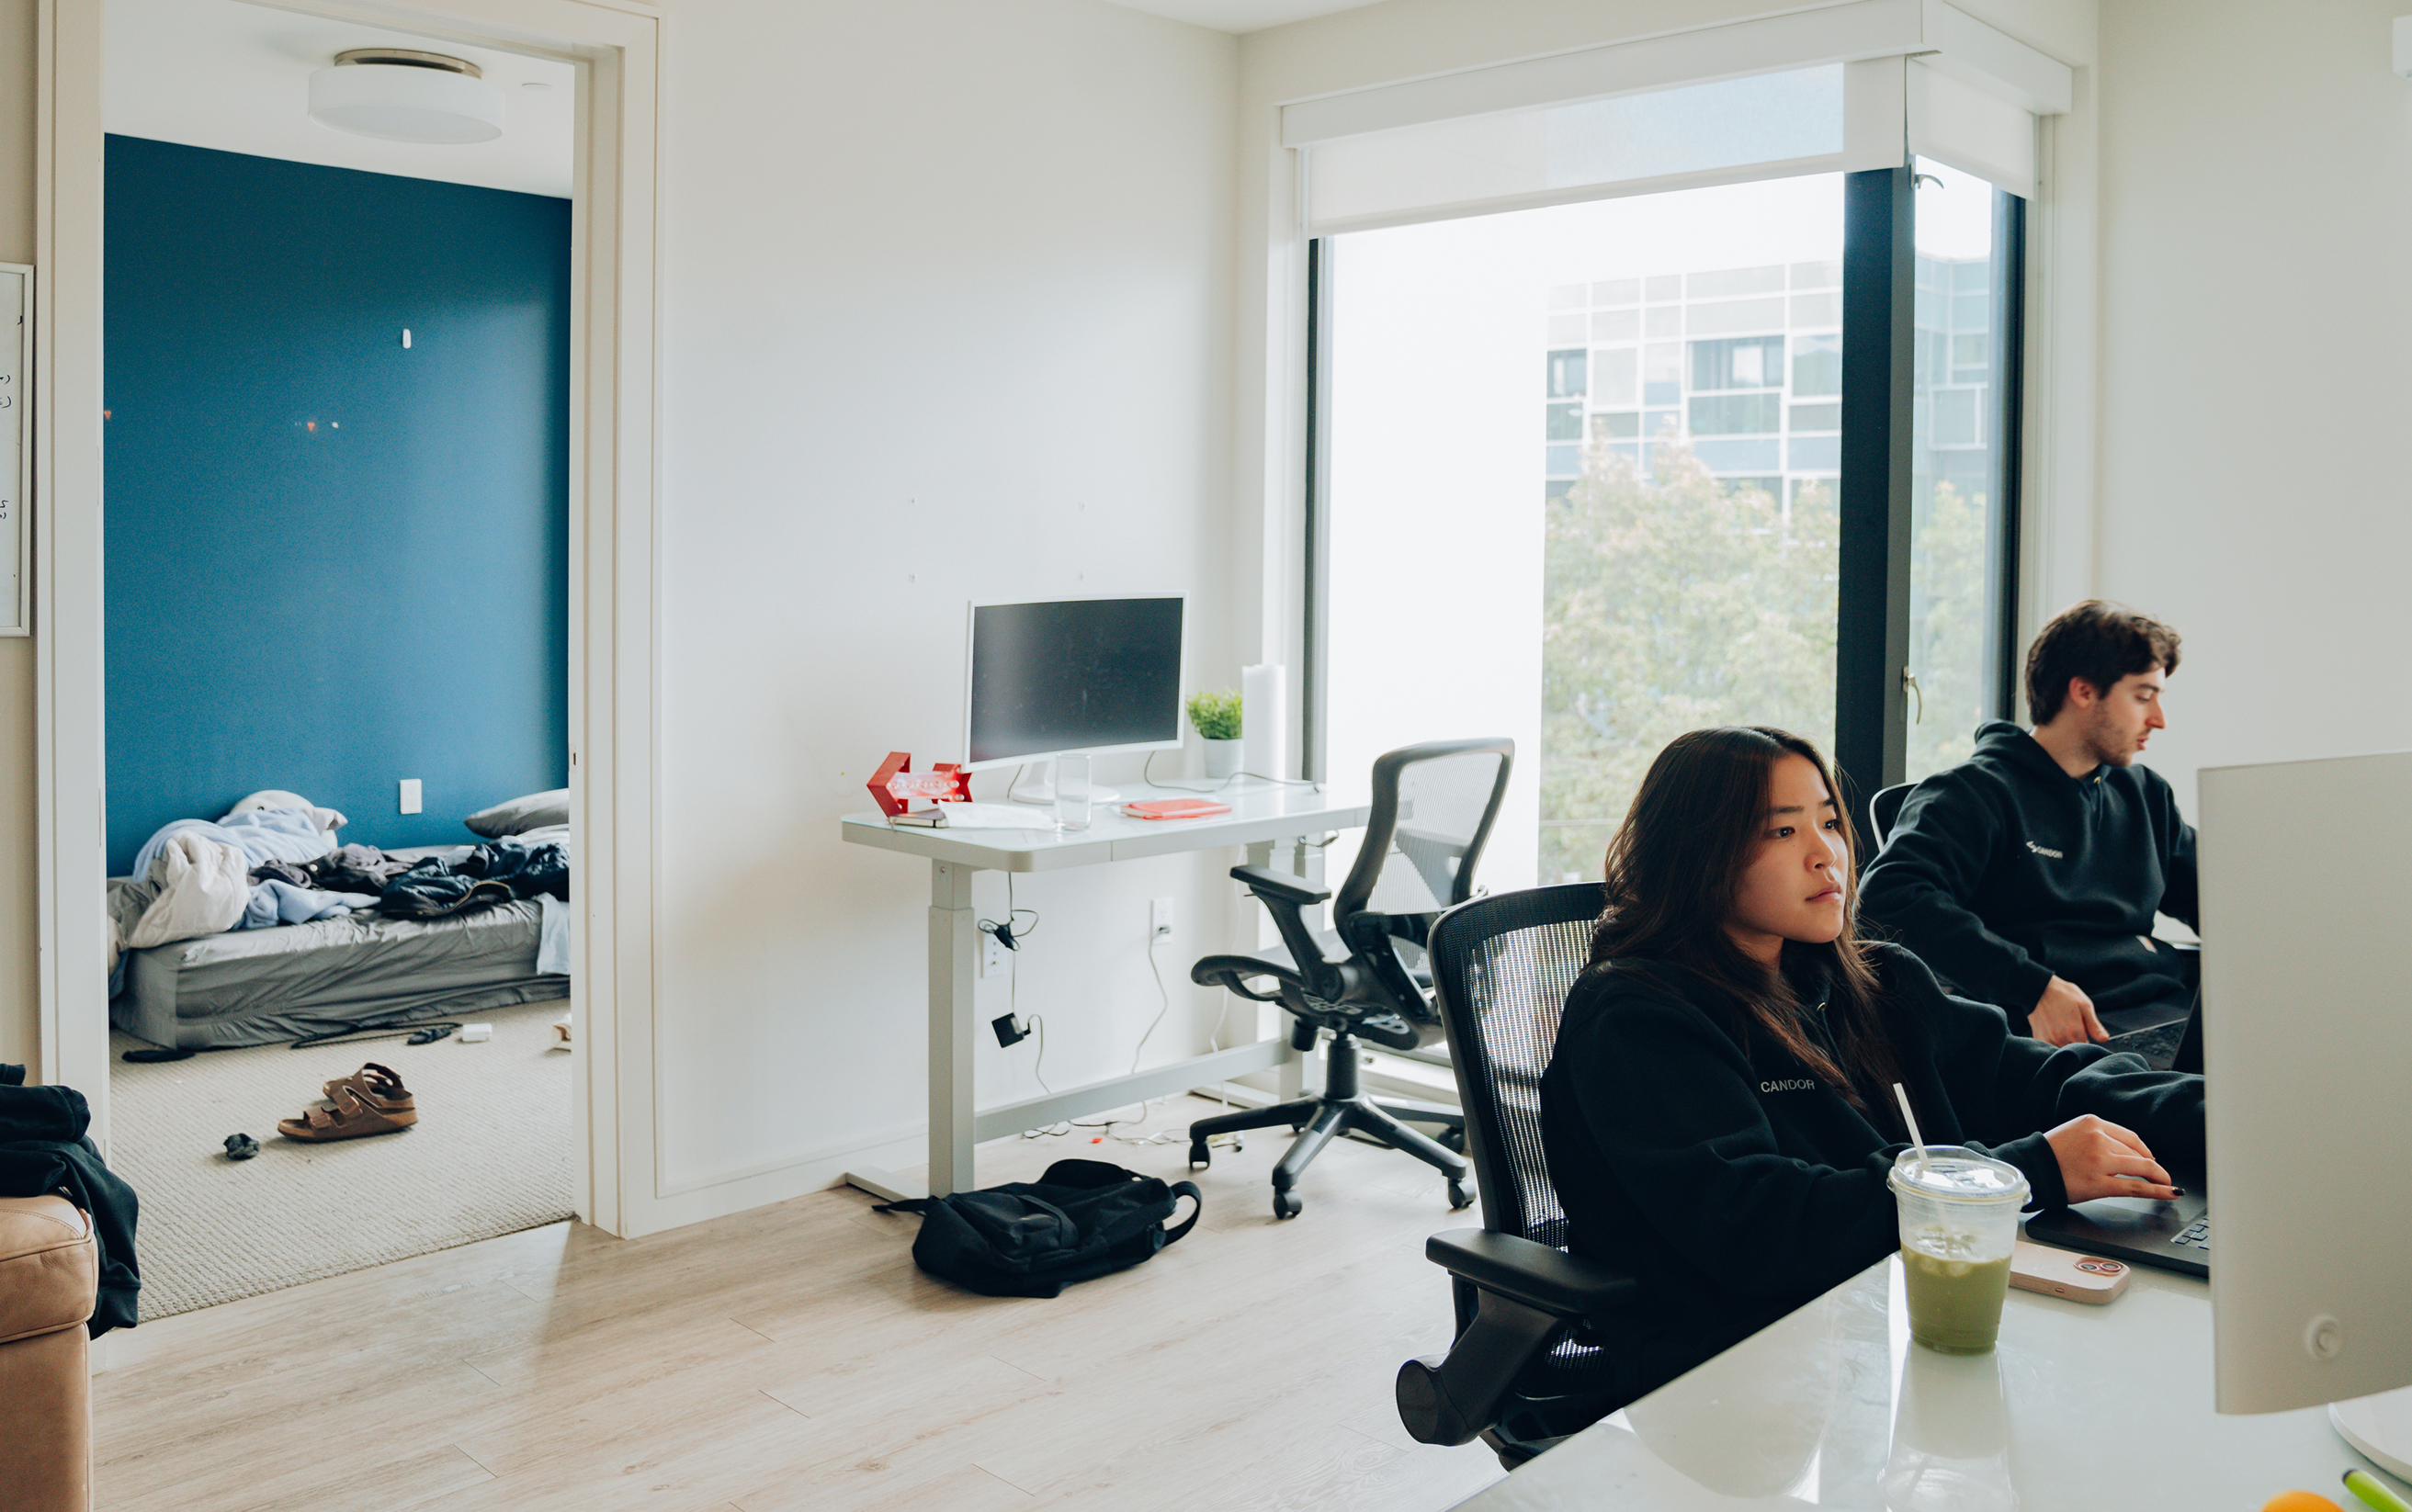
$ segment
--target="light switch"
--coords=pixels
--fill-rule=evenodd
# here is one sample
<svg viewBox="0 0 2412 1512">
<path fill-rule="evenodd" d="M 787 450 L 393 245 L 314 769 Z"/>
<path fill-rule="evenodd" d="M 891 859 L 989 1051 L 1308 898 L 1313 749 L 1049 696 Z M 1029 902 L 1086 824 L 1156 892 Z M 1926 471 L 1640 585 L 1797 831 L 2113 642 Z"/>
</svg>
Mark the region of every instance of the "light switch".
<svg viewBox="0 0 2412 1512">
<path fill-rule="evenodd" d="M 399 812 L 404 815 L 417 815 L 422 811 L 421 779 L 401 779 L 399 785 Z"/>
</svg>

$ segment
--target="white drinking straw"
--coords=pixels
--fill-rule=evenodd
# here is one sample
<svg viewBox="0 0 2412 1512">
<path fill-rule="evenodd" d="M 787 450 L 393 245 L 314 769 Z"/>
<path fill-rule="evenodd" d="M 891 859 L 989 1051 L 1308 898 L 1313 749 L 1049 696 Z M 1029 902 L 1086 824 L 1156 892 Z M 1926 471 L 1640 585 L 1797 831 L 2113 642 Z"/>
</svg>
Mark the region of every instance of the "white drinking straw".
<svg viewBox="0 0 2412 1512">
<path fill-rule="evenodd" d="M 1892 1087 L 1905 1118 L 1912 1142 L 1919 1151 L 1919 1168 L 1922 1175 L 1926 1172 L 1928 1165 L 1927 1151 L 1903 1084 L 1896 1081 Z"/>
</svg>

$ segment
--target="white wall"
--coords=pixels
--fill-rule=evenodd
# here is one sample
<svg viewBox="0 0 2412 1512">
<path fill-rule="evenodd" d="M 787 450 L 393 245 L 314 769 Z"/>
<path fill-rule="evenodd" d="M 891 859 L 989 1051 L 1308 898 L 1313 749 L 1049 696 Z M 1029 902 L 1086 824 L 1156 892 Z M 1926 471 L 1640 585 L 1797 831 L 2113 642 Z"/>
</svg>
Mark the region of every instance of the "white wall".
<svg viewBox="0 0 2412 1512">
<path fill-rule="evenodd" d="M 913 6 L 696 2 L 671 5 L 666 46 L 661 709 L 663 836 L 658 1112 L 662 1181 L 677 1193 L 777 1167 L 795 1189 L 829 1180 L 854 1150 L 919 1137 L 924 1103 L 926 862 L 839 844 L 837 816 L 870 808 L 863 780 L 891 747 L 925 765 L 959 752 L 965 604 L 970 598 L 1169 590 L 1191 595 L 1190 685 L 1232 686 L 1257 647 L 1233 633 L 1234 538 L 1228 525 L 1234 38 L 1094 0 L 925 0 Z M 1021 959 L 1020 1011 L 1048 1019 L 1047 1080 L 1057 1089 L 1126 1070 L 1159 1001 L 1145 950 L 1148 899 L 1175 897 L 1181 934 L 1158 955 L 1176 1011 L 1146 1048 L 1150 1064 L 1202 1049 L 1222 1004 L 1187 981 L 1187 965 L 1241 923 L 1219 854 L 1037 875 L 1016 888 L 1044 917 Z M 984 1037 L 978 1071 L 982 1103 L 1037 1094 L 1035 1040 L 1005 1052 Z M 981 912 L 1002 917 L 1007 888 L 994 873 L 980 879 Z M 982 1020 L 1007 1011 L 1001 979 L 980 983 Z M 918 1165 L 919 1143 L 883 1152 Z"/>
<path fill-rule="evenodd" d="M 2168 697 L 2172 727 L 2155 741 L 2153 763 L 2177 783 L 2189 808 L 2199 767 L 2412 747 L 2412 706 L 2401 656 L 2412 638 L 2412 599 L 2403 585 L 2412 540 L 2412 291 L 2405 276 L 2412 223 L 2412 84 L 2390 72 L 2390 25 L 2401 0 L 2304 0 L 2280 7 L 2243 0 L 2112 0 L 2103 7 L 2100 591 L 2171 621 L 2185 638 L 2184 662 Z"/>
</svg>

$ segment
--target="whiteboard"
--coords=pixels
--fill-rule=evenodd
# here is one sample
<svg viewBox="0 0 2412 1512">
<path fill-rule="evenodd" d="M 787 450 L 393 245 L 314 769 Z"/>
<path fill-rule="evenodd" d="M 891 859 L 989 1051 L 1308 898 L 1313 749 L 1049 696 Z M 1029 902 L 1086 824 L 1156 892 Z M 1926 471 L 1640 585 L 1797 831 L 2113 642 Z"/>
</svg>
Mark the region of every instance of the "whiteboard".
<svg viewBox="0 0 2412 1512">
<path fill-rule="evenodd" d="M 0 637 L 30 634 L 32 556 L 31 508 L 31 360 L 33 352 L 33 267 L 0 262 Z"/>
</svg>

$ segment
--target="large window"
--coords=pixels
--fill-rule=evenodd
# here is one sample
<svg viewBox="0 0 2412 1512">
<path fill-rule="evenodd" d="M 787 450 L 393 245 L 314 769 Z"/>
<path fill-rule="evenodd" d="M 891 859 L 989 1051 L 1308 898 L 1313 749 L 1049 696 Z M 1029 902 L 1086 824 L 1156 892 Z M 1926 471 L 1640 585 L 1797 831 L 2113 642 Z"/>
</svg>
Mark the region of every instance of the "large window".
<svg viewBox="0 0 2412 1512">
<path fill-rule="evenodd" d="M 1607 200 L 1346 234 L 1327 245 L 1328 376 L 1325 771 L 1361 773 L 1380 751 L 1415 739 L 1505 732 L 1518 741 L 1520 777 L 1482 869 L 1493 889 L 1597 874 L 1606 841 L 1652 756 L 1676 733 L 1709 723 L 1772 722 L 1831 745 L 1833 732 L 1843 183 L 1831 174 Z"/>
<path fill-rule="evenodd" d="M 1966 175 L 1926 162 L 1896 170 L 1804 175 L 1325 235 L 1317 248 L 1317 449 L 1312 517 L 1309 757 L 1321 774 L 1359 775 L 1380 751 L 1415 740 L 1506 733 L 1518 741 L 1518 775 L 1482 870 L 1493 890 L 1598 875 L 1605 844 L 1652 757 L 1678 732 L 1721 722 L 1781 725 L 1838 754 L 1859 803 L 1877 785 L 1959 760 L 1978 719 L 2004 712 L 2005 620 L 2014 497 L 2016 200 Z"/>
</svg>

